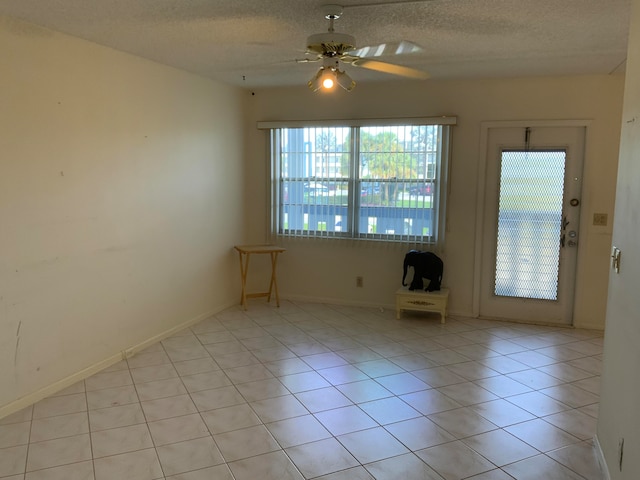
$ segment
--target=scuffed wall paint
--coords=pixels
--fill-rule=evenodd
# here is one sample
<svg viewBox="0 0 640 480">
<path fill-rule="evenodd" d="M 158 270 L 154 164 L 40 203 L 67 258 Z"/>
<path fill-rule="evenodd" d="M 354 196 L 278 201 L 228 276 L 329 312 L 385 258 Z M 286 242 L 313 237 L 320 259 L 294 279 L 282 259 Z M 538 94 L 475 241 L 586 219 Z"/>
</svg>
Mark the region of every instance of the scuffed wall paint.
<svg viewBox="0 0 640 480">
<path fill-rule="evenodd" d="M 0 22 L 0 110 L 0 365 L 0 408 L 130 348 L 175 326 L 223 307 L 239 294 L 239 274 L 231 246 L 244 236 L 243 212 L 245 93 L 237 89 L 55 32 L 7 19 Z"/>
</svg>

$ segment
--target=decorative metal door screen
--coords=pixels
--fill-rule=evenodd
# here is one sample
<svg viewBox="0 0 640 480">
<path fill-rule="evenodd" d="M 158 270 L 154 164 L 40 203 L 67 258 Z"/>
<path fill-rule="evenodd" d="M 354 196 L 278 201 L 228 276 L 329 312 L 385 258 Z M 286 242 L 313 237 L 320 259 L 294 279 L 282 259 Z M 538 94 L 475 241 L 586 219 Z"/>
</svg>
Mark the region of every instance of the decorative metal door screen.
<svg viewBox="0 0 640 480">
<path fill-rule="evenodd" d="M 545 151 L 503 150 L 501 156 L 494 295 L 499 296 L 549 300 L 554 301 L 558 299 L 559 274 L 566 151 L 562 150 Z"/>
</svg>

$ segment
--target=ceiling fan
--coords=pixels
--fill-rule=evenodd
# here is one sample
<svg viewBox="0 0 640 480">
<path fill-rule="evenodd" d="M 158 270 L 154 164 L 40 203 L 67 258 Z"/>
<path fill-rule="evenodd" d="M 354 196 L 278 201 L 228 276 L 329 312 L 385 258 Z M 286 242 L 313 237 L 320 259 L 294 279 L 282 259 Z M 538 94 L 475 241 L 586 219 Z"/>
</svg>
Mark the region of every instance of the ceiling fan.
<svg viewBox="0 0 640 480">
<path fill-rule="evenodd" d="M 328 32 L 311 35 L 307 40 L 306 58 L 296 61 L 301 63 L 322 61 L 322 66 L 308 83 L 309 88 L 314 92 L 321 88 L 331 89 L 337 84 L 346 90 L 351 91 L 356 86 L 355 82 L 347 73 L 340 69 L 340 62 L 376 71 L 417 79 L 425 79 L 430 76 L 425 72 L 407 67 L 371 59 L 385 55 L 398 55 L 416 53 L 422 50 L 418 45 L 407 41 L 392 43 L 385 43 L 374 46 L 356 47 L 356 42 L 354 37 L 348 34 L 335 32 L 333 22 L 342 16 L 343 6 L 330 4 L 323 7 L 325 16 L 329 21 Z"/>
</svg>

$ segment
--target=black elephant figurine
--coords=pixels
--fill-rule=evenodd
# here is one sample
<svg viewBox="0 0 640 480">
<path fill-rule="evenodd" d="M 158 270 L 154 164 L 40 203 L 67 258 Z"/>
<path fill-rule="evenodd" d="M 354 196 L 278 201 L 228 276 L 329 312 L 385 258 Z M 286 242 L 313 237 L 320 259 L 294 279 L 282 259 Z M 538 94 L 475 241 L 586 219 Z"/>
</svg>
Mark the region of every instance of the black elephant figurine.
<svg viewBox="0 0 640 480">
<path fill-rule="evenodd" d="M 423 277 L 431 281 L 425 290 L 430 292 L 440 290 L 443 272 L 443 262 L 438 256 L 431 252 L 424 252 L 415 250 L 411 250 L 405 255 L 403 272 L 402 285 L 406 286 L 405 281 L 408 267 L 411 266 L 414 268 L 414 276 L 408 290 L 421 290 L 424 288 Z"/>
</svg>

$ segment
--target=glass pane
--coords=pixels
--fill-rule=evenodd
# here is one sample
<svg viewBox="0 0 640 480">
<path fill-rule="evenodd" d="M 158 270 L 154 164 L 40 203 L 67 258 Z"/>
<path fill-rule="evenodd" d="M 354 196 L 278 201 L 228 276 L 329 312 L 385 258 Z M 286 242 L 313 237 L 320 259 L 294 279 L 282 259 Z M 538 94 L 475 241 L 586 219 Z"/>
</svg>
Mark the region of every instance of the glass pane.
<svg viewBox="0 0 640 480">
<path fill-rule="evenodd" d="M 564 179 L 566 151 L 503 151 L 501 161 L 497 244 L 495 274 L 495 296 L 501 296 L 553 300 L 557 300 Z"/>
<path fill-rule="evenodd" d="M 439 195 L 440 169 L 443 127 L 438 125 L 389 125 L 370 127 L 323 127 L 285 128 L 278 130 L 276 145 L 279 162 L 278 233 L 282 235 L 301 236 L 329 236 L 429 242 L 434 239 L 437 222 L 436 208 Z"/>
<path fill-rule="evenodd" d="M 436 162 L 439 143 L 439 126 L 394 125 L 390 126 L 362 127 L 360 131 L 359 152 L 360 206 L 358 214 L 359 220 L 359 231 L 361 235 L 379 237 L 388 235 L 401 236 L 405 239 L 428 236 L 434 231 L 434 204 Z"/>
<path fill-rule="evenodd" d="M 347 232 L 349 218 L 348 211 L 349 128 L 341 127 L 308 127 L 304 128 L 283 129 L 281 138 L 280 195 L 281 207 L 279 232 L 297 235 Z"/>
</svg>

